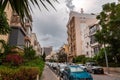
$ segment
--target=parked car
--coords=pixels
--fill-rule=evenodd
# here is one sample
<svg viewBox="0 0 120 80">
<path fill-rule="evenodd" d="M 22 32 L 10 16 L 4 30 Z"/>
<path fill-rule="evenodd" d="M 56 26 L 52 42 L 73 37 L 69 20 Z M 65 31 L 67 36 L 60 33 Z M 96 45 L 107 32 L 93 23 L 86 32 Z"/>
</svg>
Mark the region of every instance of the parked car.
<svg viewBox="0 0 120 80">
<path fill-rule="evenodd" d="M 97 73 L 104 74 L 104 69 L 100 66 L 94 62 L 87 62 L 86 65 L 87 72 L 88 71 L 94 74 Z"/>
<path fill-rule="evenodd" d="M 85 70 L 87 70 L 85 65 L 83 64 L 77 64 Z"/>
<path fill-rule="evenodd" d="M 63 79 L 63 74 L 64 68 L 68 65 L 66 64 L 61 63 L 60 65 L 59 63 L 58 69 L 59 67 L 58 71 L 59 69 L 58 74 L 60 76 L 60 80 L 61 80 L 62 77 Z"/>
<path fill-rule="evenodd" d="M 93 80 L 93 79 L 90 73 L 89 73 L 82 68 L 77 65 L 71 65 L 73 66 L 69 66 L 65 67 L 64 71 L 63 72 L 63 80 Z"/>
</svg>

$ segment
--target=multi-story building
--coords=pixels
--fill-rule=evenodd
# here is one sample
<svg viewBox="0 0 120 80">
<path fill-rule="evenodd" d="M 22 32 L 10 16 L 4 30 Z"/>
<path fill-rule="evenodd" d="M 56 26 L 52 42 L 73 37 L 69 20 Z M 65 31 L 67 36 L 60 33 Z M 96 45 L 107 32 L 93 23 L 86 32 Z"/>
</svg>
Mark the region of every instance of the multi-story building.
<svg viewBox="0 0 120 80">
<path fill-rule="evenodd" d="M 89 14 L 83 13 L 83 11 L 81 8 L 81 13 L 76 12 L 72 11 L 71 11 L 69 16 L 69 20 L 67 24 L 67 27 L 68 39 L 67 39 L 69 47 L 69 54 L 68 58 L 70 61 L 74 58 L 73 57 L 81 55 L 85 55 L 86 53 L 89 54 L 87 50 L 89 49 L 86 50 L 85 47 L 86 43 L 88 46 L 89 42 L 89 38 L 84 38 L 89 36 L 89 30 L 88 26 L 93 24 L 97 21 L 96 19 L 96 15 L 94 14 Z M 87 31 L 86 29 L 87 27 Z"/>
<path fill-rule="evenodd" d="M 59 53 L 60 54 L 66 54 L 67 55 L 67 59 L 65 60 L 68 60 L 69 51 L 69 47 L 68 44 L 64 44 L 61 48 L 60 46 Z"/>
<path fill-rule="evenodd" d="M 32 23 L 29 19 L 28 20 L 25 16 L 24 21 L 25 24 L 21 25 L 21 21 L 20 16 L 17 15 L 12 9 L 10 4 L 8 3 L 5 9 L 6 17 L 7 17 L 8 23 L 11 29 L 10 33 L 6 35 L 0 35 L 0 39 L 4 40 L 6 43 L 9 43 L 9 45 L 14 46 L 16 46 L 23 49 L 23 46 L 29 46 L 30 44 L 30 36 L 29 35 L 31 34 L 32 28 Z"/>
<path fill-rule="evenodd" d="M 9 37 L 9 45 L 14 46 L 16 46 L 20 48 L 24 48 L 24 46 L 29 47 L 30 45 L 30 41 L 31 43 L 30 39 L 30 35 L 32 31 L 32 24 L 30 20 L 26 18 L 24 18 L 25 20 L 25 24 L 21 24 L 21 21 L 20 16 L 18 16 L 14 11 L 13 14 L 11 18 L 11 24 L 10 22 L 11 31 Z"/>
<path fill-rule="evenodd" d="M 46 56 L 50 55 L 52 51 L 53 51 L 52 46 L 47 46 L 49 47 L 43 47 L 42 50 L 42 54 L 44 54 L 45 52 Z"/>
<path fill-rule="evenodd" d="M 42 54 L 41 47 L 38 41 L 35 33 L 32 33 L 31 36 L 31 45 L 36 52 L 36 56 L 40 56 Z"/>
<path fill-rule="evenodd" d="M 68 54 L 69 52 L 69 51 L 68 47 L 69 49 L 68 44 L 65 44 L 61 47 L 60 48 L 59 52 L 62 53 Z"/>
<path fill-rule="evenodd" d="M 30 20 L 26 17 L 24 17 L 24 23 L 21 22 L 21 19 L 19 15 L 18 17 L 18 14 L 12 10 L 12 9 L 9 3 L 8 3 L 5 9 L 5 11 L 8 21 L 8 23 L 11 29 L 10 33 L 9 33 L 6 35 L 0 35 L 0 41 L 1 39 L 3 40 L 11 46 L 16 46 L 16 50 L 17 49 L 24 51 L 23 50 L 24 47 L 28 47 L 32 45 L 35 50 L 37 54 L 35 55 L 40 55 L 41 53 L 41 47 L 38 41 L 37 42 L 37 38 L 34 32 L 32 35 L 32 21 Z M 2 47 L 1 45 L 0 43 L 0 47 Z M 32 15 L 31 18 L 32 20 Z M 31 40 L 32 38 L 32 42 Z"/>
</svg>

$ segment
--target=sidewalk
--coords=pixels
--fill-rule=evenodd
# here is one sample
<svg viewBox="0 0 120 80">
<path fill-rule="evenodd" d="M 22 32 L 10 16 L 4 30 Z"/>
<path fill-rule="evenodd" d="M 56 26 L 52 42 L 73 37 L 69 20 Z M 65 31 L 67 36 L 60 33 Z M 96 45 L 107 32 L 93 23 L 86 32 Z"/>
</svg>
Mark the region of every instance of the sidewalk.
<svg viewBox="0 0 120 80">
<path fill-rule="evenodd" d="M 109 73 L 108 74 L 107 69 L 108 68 L 104 67 L 105 74 L 110 75 L 108 76 L 112 76 L 119 77 L 120 79 L 120 67 L 109 67 L 108 71 L 109 69 Z"/>
<path fill-rule="evenodd" d="M 47 65 L 45 65 L 45 67 L 41 77 L 40 80 L 58 80 L 57 76 L 55 75 Z"/>
<path fill-rule="evenodd" d="M 108 72 L 110 73 L 105 72 L 106 75 L 110 76 L 119 77 L 120 79 L 120 73 L 116 72 Z"/>
</svg>

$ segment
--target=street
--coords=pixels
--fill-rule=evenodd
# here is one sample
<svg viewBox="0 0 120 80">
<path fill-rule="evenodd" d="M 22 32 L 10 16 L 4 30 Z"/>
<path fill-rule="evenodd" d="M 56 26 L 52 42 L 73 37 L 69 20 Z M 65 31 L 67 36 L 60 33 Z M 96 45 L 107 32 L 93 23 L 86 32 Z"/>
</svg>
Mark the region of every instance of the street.
<svg viewBox="0 0 120 80">
<path fill-rule="evenodd" d="M 105 74 L 101 75 L 99 74 L 95 74 L 93 75 L 92 75 L 94 80 L 120 80 L 120 77 L 110 76 Z"/>
<path fill-rule="evenodd" d="M 41 77 L 41 80 L 59 80 L 59 76 L 58 78 L 57 75 L 47 66 L 45 66 L 43 73 Z M 100 74 L 92 74 L 94 80 L 120 80 L 120 77 L 110 75 L 102 74 L 104 75 Z"/>
</svg>

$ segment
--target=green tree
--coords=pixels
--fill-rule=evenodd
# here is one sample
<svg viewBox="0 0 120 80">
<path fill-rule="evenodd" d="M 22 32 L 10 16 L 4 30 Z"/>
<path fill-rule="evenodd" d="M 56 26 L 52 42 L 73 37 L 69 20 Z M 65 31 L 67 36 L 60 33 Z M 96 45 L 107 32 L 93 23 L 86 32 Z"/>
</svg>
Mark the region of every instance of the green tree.
<svg viewBox="0 0 120 80">
<path fill-rule="evenodd" d="M 0 35 L 4 35 L 8 33 L 9 33 L 10 29 L 9 25 L 8 24 L 7 19 L 4 11 L 3 13 L 0 9 Z"/>
<path fill-rule="evenodd" d="M 24 50 L 24 55 L 25 59 L 26 59 L 30 60 L 35 58 L 36 51 L 34 50 L 32 46 L 28 47 L 25 47 Z"/>
<path fill-rule="evenodd" d="M 74 58 L 74 59 L 76 63 L 78 62 L 82 62 L 82 61 L 85 57 L 85 55 L 81 55 Z"/>
<path fill-rule="evenodd" d="M 112 3 L 108 3 L 104 5 L 103 4 L 103 9 L 101 13 L 99 13 L 101 14 L 97 16 L 97 19 L 101 21 L 99 21 L 100 26 L 101 24 L 102 30 L 98 31 L 97 32 L 95 35 L 97 41 L 102 44 L 106 44 L 111 47 L 110 50 L 116 63 L 118 63 L 119 60 L 120 62 L 120 57 L 119 59 L 120 53 L 120 4 Z"/>
<path fill-rule="evenodd" d="M 63 53 L 57 53 L 58 55 L 58 61 L 61 62 L 67 62 L 67 54 Z"/>
<path fill-rule="evenodd" d="M 46 57 L 45 51 L 42 56 L 43 60 L 44 62 Z"/>
</svg>

